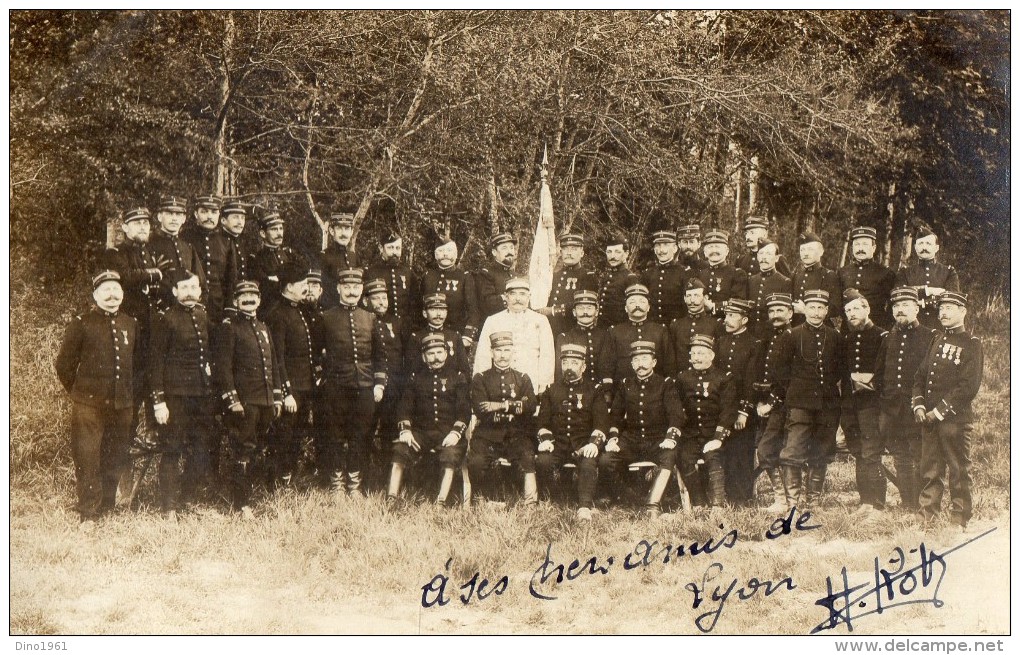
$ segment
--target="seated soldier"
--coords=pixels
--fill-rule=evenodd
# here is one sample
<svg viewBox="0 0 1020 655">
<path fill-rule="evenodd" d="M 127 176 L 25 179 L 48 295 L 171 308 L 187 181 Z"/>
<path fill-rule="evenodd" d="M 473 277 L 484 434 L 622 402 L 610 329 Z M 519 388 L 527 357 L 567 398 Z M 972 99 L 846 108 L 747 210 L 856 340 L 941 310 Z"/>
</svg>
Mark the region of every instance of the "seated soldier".
<svg viewBox="0 0 1020 655">
<path fill-rule="evenodd" d="M 604 395 L 584 374 L 587 348 L 583 345 L 565 344 L 560 347 L 560 361 L 562 380 L 553 383 L 541 397 L 538 419 L 538 440 L 537 472 L 546 493 L 551 493 L 556 485 L 555 470 L 571 462 L 577 467 L 578 519 L 590 521 L 597 478 L 597 458 L 600 445 L 605 442 L 608 419 L 608 410 Z"/>
<path fill-rule="evenodd" d="M 479 420 L 471 440 L 467 463 L 471 479 L 477 487 L 484 482 L 486 471 L 501 458 L 507 459 L 524 474 L 524 502 L 529 505 L 537 504 L 537 484 L 535 472 L 535 447 L 530 426 L 536 405 L 536 397 L 530 377 L 510 367 L 513 356 L 514 338 L 511 332 L 494 332 L 489 337 L 492 367 L 474 376 L 471 387 L 471 403 Z"/>
<path fill-rule="evenodd" d="M 456 369 L 449 361 L 446 341 L 441 333 L 425 335 L 421 343 L 421 356 L 427 368 L 413 374 L 397 406 L 399 437 L 392 450 L 392 464 L 387 494 L 387 502 L 392 503 L 398 495 L 404 470 L 418 461 L 423 453 L 434 452 L 443 468 L 443 475 L 436 501 L 436 505 L 445 505 L 453 479 L 454 471 L 461 466 L 467 447 L 467 441 L 464 435 L 471 413 L 467 376 L 461 371 Z"/>
<path fill-rule="evenodd" d="M 631 365 L 635 375 L 627 377 L 616 385 L 610 417 L 610 437 L 599 460 L 599 475 L 614 489 L 619 487 L 619 470 L 623 465 L 639 461 L 652 461 L 657 465 L 658 471 L 647 498 L 646 507 L 649 517 L 656 518 L 661 514 L 661 500 L 676 462 L 676 450 L 680 435 L 679 426 L 684 423 L 684 415 L 675 384 L 654 371 L 656 366 L 655 347 L 652 342 L 637 341 L 631 344 Z"/>
</svg>

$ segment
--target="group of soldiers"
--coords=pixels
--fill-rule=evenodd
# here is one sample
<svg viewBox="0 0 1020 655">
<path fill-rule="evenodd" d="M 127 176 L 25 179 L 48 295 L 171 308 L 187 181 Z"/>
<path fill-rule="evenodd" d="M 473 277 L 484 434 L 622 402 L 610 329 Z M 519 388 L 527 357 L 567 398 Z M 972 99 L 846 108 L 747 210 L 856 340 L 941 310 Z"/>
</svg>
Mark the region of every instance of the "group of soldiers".
<svg viewBox="0 0 1020 655">
<path fill-rule="evenodd" d="M 561 258 L 546 306 L 532 310 L 529 280 L 517 274 L 517 237 L 507 232 L 490 237 L 488 264 L 470 272 L 462 270 L 456 241 L 430 232 L 432 264 L 419 276 L 404 263 L 402 235 L 389 231 L 379 239 L 377 260 L 367 265 L 351 247 L 354 212 L 331 214 L 327 249 L 311 259 L 285 245 L 286 221 L 275 211 L 257 214 L 260 248 L 248 253 L 242 237 L 250 208 L 212 196 L 195 198 L 189 225 L 185 198 L 162 197 L 154 219 L 145 206 L 123 212 L 124 243 L 108 251 L 104 269 L 93 278 L 94 309 L 71 320 L 56 362 L 57 375 L 72 397 L 71 432 L 80 517 L 87 523 L 115 507 L 118 484 L 130 464 L 131 439 L 155 426 L 160 508 L 173 518 L 183 504 L 207 501 L 217 493 L 223 468 L 231 507 L 249 516 L 256 486 L 292 487 L 303 461 L 338 495 L 359 495 L 376 483 L 391 504 L 399 501 L 406 472 L 427 460 L 441 471 L 435 502 L 446 505 L 457 473 L 469 479 L 476 498 L 492 494 L 493 472 L 509 467 L 523 479 L 522 502 L 575 499 L 579 520 L 590 520 L 599 496 L 614 502 L 636 483 L 627 472 L 646 471 L 645 510 L 658 517 L 672 475 L 677 474 L 694 507 L 753 504 L 756 476 L 765 471 L 772 489 L 770 512 L 818 505 L 841 425 L 854 460 L 862 516 L 886 508 L 887 478 L 894 481 L 904 508 L 928 521 L 940 512 L 947 467 L 953 522 L 965 527 L 972 513 L 969 444 L 982 368 L 982 343 L 964 329 L 967 303 L 953 268 L 937 262 L 938 239 L 925 229 L 914 240 L 917 259 L 895 272 L 875 260 L 877 233 L 872 227 L 854 227 L 848 236 L 852 262 L 835 272 L 822 266 L 823 245 L 812 231 L 798 235 L 799 264 L 791 268 L 768 235 L 769 220 L 752 215 L 743 226 L 747 253 L 729 263 L 730 234 L 692 224 L 652 233 L 653 261 L 638 272 L 628 268 L 631 245 L 624 237 L 605 244 L 605 269 L 599 274 L 585 261 L 586 240 L 576 233 L 559 236 Z M 887 449 L 894 457 L 895 475 L 881 461 Z"/>
</svg>

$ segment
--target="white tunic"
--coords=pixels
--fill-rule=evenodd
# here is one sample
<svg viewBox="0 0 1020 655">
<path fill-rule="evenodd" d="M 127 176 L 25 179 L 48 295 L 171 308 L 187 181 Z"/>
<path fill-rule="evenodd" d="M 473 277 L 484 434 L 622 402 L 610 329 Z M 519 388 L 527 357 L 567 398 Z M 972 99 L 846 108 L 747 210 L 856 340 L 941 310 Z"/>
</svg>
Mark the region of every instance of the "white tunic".
<svg viewBox="0 0 1020 655">
<path fill-rule="evenodd" d="M 513 357 L 511 367 L 528 375 L 534 385 L 536 394 L 541 393 L 553 382 L 555 367 L 555 346 L 552 332 L 547 317 L 527 308 L 524 312 L 511 313 L 508 309 L 487 318 L 479 336 L 473 371 L 476 375 L 492 367 L 490 335 L 496 332 L 512 332 L 514 341 Z"/>
</svg>

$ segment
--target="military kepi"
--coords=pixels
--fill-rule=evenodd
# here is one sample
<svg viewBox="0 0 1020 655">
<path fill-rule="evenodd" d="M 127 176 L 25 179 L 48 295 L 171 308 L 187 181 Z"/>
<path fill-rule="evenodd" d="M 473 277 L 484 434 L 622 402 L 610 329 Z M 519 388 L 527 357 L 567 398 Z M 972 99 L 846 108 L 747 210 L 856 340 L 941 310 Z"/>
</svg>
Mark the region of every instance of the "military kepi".
<svg viewBox="0 0 1020 655">
<path fill-rule="evenodd" d="M 792 295 L 787 293 L 773 293 L 766 296 L 765 303 L 767 307 L 778 306 L 783 306 L 791 308 L 793 307 Z"/>
<path fill-rule="evenodd" d="M 495 348 L 504 347 L 513 345 L 513 336 L 512 332 L 506 331 L 499 332 L 495 332 L 490 335 L 490 347 Z"/>
<path fill-rule="evenodd" d="M 968 305 L 968 298 L 966 294 L 948 291 L 938 296 L 938 304 L 954 304 L 966 308 Z"/>
<path fill-rule="evenodd" d="M 560 351 L 560 358 L 569 358 L 584 359 L 587 352 L 586 346 L 579 344 L 572 344 L 569 343 L 561 345 Z"/>
<path fill-rule="evenodd" d="M 118 272 L 113 270 L 105 270 L 100 272 L 94 276 L 92 281 L 93 285 L 93 289 L 97 289 L 102 284 L 109 281 L 121 282 L 121 278 Z"/>
<path fill-rule="evenodd" d="M 364 292 L 365 297 L 369 297 L 377 293 L 387 293 L 388 290 L 386 281 L 382 279 L 372 279 L 365 285 Z"/>
<path fill-rule="evenodd" d="M 253 293 L 260 294 L 260 290 L 257 282 L 253 281 L 244 280 L 237 283 L 234 288 L 234 297 L 247 293 Z"/>
<path fill-rule="evenodd" d="M 337 275 L 338 284 L 363 284 L 363 271 L 359 268 L 353 268 L 351 269 L 347 269 L 340 271 Z"/>
<path fill-rule="evenodd" d="M 150 220 L 151 215 L 148 209 L 144 207 L 134 207 L 124 211 L 122 214 L 122 223 L 128 223 L 137 220 Z"/>
<path fill-rule="evenodd" d="M 508 280 L 505 286 L 507 292 L 518 289 L 530 290 L 530 283 L 527 278 L 519 277 L 515 277 Z"/>
<path fill-rule="evenodd" d="M 517 239 L 512 234 L 504 232 L 493 235 L 490 239 L 489 242 L 490 249 L 494 249 L 505 243 L 510 243 L 517 244 Z"/>
<path fill-rule="evenodd" d="M 872 227 L 859 226 L 851 229 L 849 233 L 849 240 L 852 241 L 858 238 L 868 238 L 877 241 L 877 230 Z"/>
<path fill-rule="evenodd" d="M 909 286 L 896 287 L 891 293 L 890 300 L 890 304 L 906 300 L 918 303 L 919 301 L 919 297 L 918 290 Z"/>
<path fill-rule="evenodd" d="M 598 305 L 598 292 L 587 290 L 580 290 L 574 292 L 573 299 L 574 305 L 585 304 Z"/>
<path fill-rule="evenodd" d="M 425 352 L 433 348 L 440 348 L 445 349 L 447 345 L 443 333 L 432 333 L 424 336 L 421 341 L 421 351 Z"/>
<path fill-rule="evenodd" d="M 697 346 L 701 346 L 710 349 L 714 351 L 715 347 L 715 341 L 712 336 L 703 334 L 695 334 L 690 341 L 690 348 L 693 348 Z"/>
<path fill-rule="evenodd" d="M 168 212 L 186 212 L 187 201 L 183 196 L 168 195 L 160 196 L 159 203 L 159 211 Z"/>
<path fill-rule="evenodd" d="M 635 341 L 630 344 L 630 356 L 633 357 L 640 355 L 649 354 L 654 356 L 656 351 L 655 343 L 650 341 Z"/>
<path fill-rule="evenodd" d="M 828 305 L 830 301 L 829 292 L 824 290 L 815 289 L 806 291 L 802 299 L 804 303 L 812 302 L 816 302 Z"/>
<path fill-rule="evenodd" d="M 442 293 L 435 293 L 433 294 L 429 294 L 424 297 L 424 306 L 426 309 L 433 308 L 448 308 L 446 294 Z"/>
</svg>

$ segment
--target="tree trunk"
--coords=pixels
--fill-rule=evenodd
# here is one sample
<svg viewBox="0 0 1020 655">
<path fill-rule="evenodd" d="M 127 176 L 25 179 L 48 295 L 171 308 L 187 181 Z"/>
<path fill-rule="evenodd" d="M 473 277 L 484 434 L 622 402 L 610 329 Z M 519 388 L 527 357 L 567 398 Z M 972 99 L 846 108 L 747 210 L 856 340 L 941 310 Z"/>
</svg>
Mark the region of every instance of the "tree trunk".
<svg viewBox="0 0 1020 655">
<path fill-rule="evenodd" d="M 896 182 L 889 184 L 887 195 L 887 211 L 885 229 L 885 238 L 880 243 L 881 247 L 879 259 L 885 266 L 890 266 L 891 253 L 893 249 L 891 243 L 896 232 L 896 221 L 903 222 L 902 211 L 896 211 L 897 200 L 896 191 Z"/>
<path fill-rule="evenodd" d="M 220 84 L 220 103 L 214 137 L 214 151 L 216 159 L 214 165 L 215 192 L 222 196 L 236 192 L 230 183 L 229 163 L 227 141 L 228 114 L 233 92 L 231 77 L 231 60 L 230 53 L 233 47 L 235 36 L 235 26 L 233 12 L 228 10 L 224 15 L 224 31 L 221 52 L 221 64 L 222 76 Z"/>
</svg>

